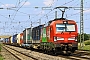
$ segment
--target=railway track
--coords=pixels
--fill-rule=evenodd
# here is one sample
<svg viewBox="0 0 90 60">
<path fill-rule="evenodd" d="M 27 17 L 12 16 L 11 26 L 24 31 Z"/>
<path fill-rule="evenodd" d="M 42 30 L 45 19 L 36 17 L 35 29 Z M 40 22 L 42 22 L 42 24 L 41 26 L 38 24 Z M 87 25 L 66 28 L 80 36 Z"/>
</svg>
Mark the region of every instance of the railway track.
<svg viewBox="0 0 90 60">
<path fill-rule="evenodd" d="M 39 60 L 37 59 L 32 57 L 19 52 L 19 51 L 16 50 L 9 47 L 3 46 L 4 50 L 5 49 L 15 57 L 19 60 Z"/>
<path fill-rule="evenodd" d="M 16 49 L 15 50 L 22 54 L 24 54 L 32 58 L 36 58 L 33 60 L 37 59 L 35 60 L 90 60 L 90 53 L 86 51 L 78 51 L 80 50 L 77 51 L 73 54 L 69 56 L 67 55 L 59 55 L 55 56 L 51 55 L 38 52 L 25 49 L 17 47 L 9 46 L 6 47 L 10 48 L 9 47 L 12 49 Z"/>
<path fill-rule="evenodd" d="M 46 54 L 38 52 L 25 49 L 17 47 L 7 45 L 4 47 L 7 47 L 15 50 L 18 51 L 18 52 L 26 55 L 34 58 L 37 60 L 63 60 L 61 59 L 66 60 L 66 58 L 65 58 L 53 56 Z"/>
<path fill-rule="evenodd" d="M 83 51 L 77 50 L 75 53 L 69 56 L 67 55 L 59 55 L 59 57 L 68 58 L 66 59 L 75 60 L 90 60 L 90 52 L 86 51 Z"/>
</svg>

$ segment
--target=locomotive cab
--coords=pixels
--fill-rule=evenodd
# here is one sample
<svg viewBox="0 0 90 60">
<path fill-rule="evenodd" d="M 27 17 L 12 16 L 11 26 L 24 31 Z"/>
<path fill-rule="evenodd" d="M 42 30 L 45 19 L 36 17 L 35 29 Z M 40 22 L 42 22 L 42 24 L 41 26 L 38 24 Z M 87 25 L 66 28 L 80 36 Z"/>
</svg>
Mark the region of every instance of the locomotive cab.
<svg viewBox="0 0 90 60">
<path fill-rule="evenodd" d="M 64 53 L 67 52 L 73 52 L 78 49 L 77 46 L 78 46 L 77 43 L 77 37 L 78 35 L 77 30 L 77 26 L 75 21 L 71 20 L 67 20 L 63 18 L 59 18 L 61 19 L 56 19 L 52 21 L 49 22 L 49 27 L 48 25 L 46 32 L 47 30 L 47 36 L 48 40 L 47 38 L 48 42 L 52 42 L 54 45 L 54 50 L 59 51 L 57 52 L 63 51 Z"/>
<path fill-rule="evenodd" d="M 77 46 L 78 46 L 77 41 L 77 37 L 78 35 L 77 30 L 77 26 L 75 22 L 76 21 L 70 20 L 64 20 L 60 19 L 62 20 L 56 20 L 54 23 L 54 25 L 52 22 L 51 25 L 53 24 L 53 30 L 55 32 L 51 32 L 51 36 L 52 34 L 51 39 L 52 37 L 56 48 L 54 49 L 58 49 L 56 50 L 60 49 L 59 52 L 60 50 L 64 52 L 64 53 L 69 52 L 73 52 L 78 49 Z"/>
</svg>

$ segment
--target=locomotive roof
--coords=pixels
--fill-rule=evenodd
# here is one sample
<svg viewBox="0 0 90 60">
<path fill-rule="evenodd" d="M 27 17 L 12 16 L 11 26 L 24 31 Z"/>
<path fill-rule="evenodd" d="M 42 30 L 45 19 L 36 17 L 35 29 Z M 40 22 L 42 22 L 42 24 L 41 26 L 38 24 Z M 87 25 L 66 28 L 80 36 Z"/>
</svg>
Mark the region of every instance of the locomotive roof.
<svg viewBox="0 0 90 60">
<path fill-rule="evenodd" d="M 65 18 L 57 18 L 53 20 L 51 20 L 47 23 L 49 24 L 53 21 L 60 20 L 68 20 Z"/>
<path fill-rule="evenodd" d="M 57 18 L 53 20 L 51 20 L 48 22 L 48 26 L 52 21 L 61 20 L 71 21 L 75 21 L 73 20 L 68 20 L 65 18 Z"/>
</svg>

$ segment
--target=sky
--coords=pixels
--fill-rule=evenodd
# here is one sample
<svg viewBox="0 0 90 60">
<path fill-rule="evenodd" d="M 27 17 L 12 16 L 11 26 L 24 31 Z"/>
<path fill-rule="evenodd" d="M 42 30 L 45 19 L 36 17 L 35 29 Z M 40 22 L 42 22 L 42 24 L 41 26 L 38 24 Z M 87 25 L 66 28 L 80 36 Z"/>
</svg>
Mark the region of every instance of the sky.
<svg viewBox="0 0 90 60">
<path fill-rule="evenodd" d="M 54 8 L 59 6 L 74 7 L 80 7 L 81 0 L 1 0 L 0 3 L 0 35 L 12 35 L 20 33 L 22 33 L 25 28 L 29 28 L 31 27 L 31 23 L 32 21 L 32 26 L 34 27 L 39 25 L 40 24 L 44 24 L 49 21 L 55 19 L 55 11 L 57 11 L 57 18 L 60 18 L 62 13 L 61 12 L 59 9 L 54 9 Z M 90 17 L 89 18 L 90 14 L 90 0 L 84 0 L 84 5 L 83 3 L 84 9 L 83 13 L 84 13 L 83 17 L 84 21 L 84 33 L 86 33 L 90 34 L 90 19 L 89 21 Z M 64 17 L 69 20 L 73 20 L 77 22 L 78 28 L 78 32 L 80 32 L 80 8 L 68 8 L 70 9 L 66 9 L 65 12 Z M 62 8 L 61 8 L 62 10 L 64 9 Z"/>
</svg>

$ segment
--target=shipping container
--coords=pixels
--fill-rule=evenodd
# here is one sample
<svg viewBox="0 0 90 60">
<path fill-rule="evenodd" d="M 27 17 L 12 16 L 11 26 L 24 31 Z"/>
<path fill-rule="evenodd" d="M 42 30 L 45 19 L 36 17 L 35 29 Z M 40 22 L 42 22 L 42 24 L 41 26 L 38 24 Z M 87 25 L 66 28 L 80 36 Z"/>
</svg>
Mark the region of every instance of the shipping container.
<svg viewBox="0 0 90 60">
<path fill-rule="evenodd" d="M 12 41 L 14 46 L 15 45 L 17 44 L 17 34 L 13 35 Z"/>
<path fill-rule="evenodd" d="M 17 36 L 17 46 L 21 45 L 20 44 L 20 32 Z"/>
<path fill-rule="evenodd" d="M 31 40 L 31 36 L 32 32 L 31 34 L 31 28 L 28 28 L 24 30 L 23 33 L 23 42 L 26 43 L 31 43 L 32 41 Z"/>
<path fill-rule="evenodd" d="M 32 37 L 33 43 L 40 43 L 41 31 L 42 31 L 43 25 L 39 25 L 39 26 L 33 28 L 32 31 Z"/>
<path fill-rule="evenodd" d="M 11 45 L 13 42 L 13 38 L 12 40 L 13 37 L 11 35 L 10 39 Z"/>
<path fill-rule="evenodd" d="M 4 38 L 3 42 L 6 44 L 9 44 L 10 43 L 9 38 Z"/>
<path fill-rule="evenodd" d="M 12 39 L 12 36 L 9 37 L 10 44 L 14 43 L 13 42 Z"/>
<path fill-rule="evenodd" d="M 21 46 L 21 45 L 23 42 L 23 33 L 19 33 L 17 36 L 17 46 Z"/>
<path fill-rule="evenodd" d="M 26 28 L 23 32 L 23 42 L 22 47 L 29 48 L 30 48 L 31 45 L 30 45 L 32 42 L 32 36 L 31 38 L 32 34 L 31 31 L 32 33 L 31 28 Z"/>
<path fill-rule="evenodd" d="M 36 40 L 36 28 L 35 26 L 32 30 L 32 39 L 35 40 Z"/>
<path fill-rule="evenodd" d="M 5 44 L 5 39 L 3 39 L 3 44 Z"/>
<path fill-rule="evenodd" d="M 9 42 L 9 38 L 5 38 L 5 42 L 8 43 Z"/>
<path fill-rule="evenodd" d="M 20 33 L 20 44 L 24 43 L 23 42 L 23 33 Z"/>
</svg>

